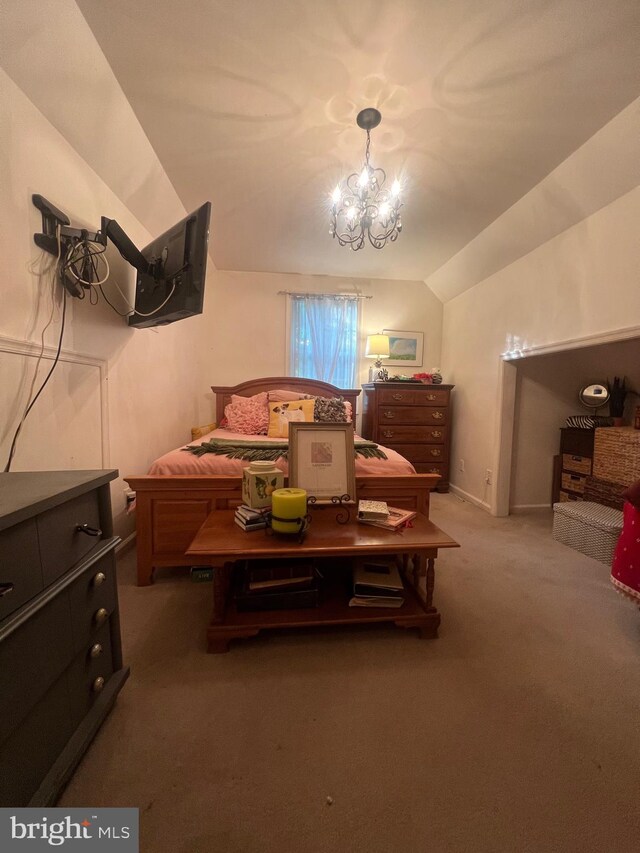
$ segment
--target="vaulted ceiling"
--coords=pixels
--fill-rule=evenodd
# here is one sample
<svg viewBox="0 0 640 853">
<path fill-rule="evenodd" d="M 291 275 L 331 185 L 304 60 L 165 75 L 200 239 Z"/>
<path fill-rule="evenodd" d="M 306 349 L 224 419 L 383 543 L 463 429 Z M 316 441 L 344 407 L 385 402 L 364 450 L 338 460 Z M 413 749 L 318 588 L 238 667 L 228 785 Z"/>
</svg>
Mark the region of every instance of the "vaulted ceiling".
<svg viewBox="0 0 640 853">
<path fill-rule="evenodd" d="M 640 2 L 634 0 L 539 0 L 269 0 L 77 0 L 80 7 L 174 187 L 188 210 L 212 200 L 212 256 L 217 268 L 420 280 L 439 268 L 640 94 Z M 383 114 L 382 125 L 372 132 L 371 162 L 404 179 L 405 193 L 404 230 L 397 243 L 379 251 L 369 247 L 355 253 L 331 240 L 328 228 L 328 198 L 339 177 L 362 163 L 365 135 L 354 123 L 358 110 L 375 105 Z"/>
</svg>

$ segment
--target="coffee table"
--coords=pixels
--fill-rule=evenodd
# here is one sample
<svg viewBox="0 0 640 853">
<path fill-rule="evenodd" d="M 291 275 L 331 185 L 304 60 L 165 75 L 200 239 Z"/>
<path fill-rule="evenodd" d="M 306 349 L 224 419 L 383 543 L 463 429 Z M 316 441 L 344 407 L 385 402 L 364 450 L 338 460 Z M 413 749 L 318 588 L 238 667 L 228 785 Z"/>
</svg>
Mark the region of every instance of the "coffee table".
<svg viewBox="0 0 640 853">
<path fill-rule="evenodd" d="M 207 631 L 208 651 L 214 653 L 226 652 L 232 639 L 254 636 L 264 629 L 275 628 L 391 622 L 400 627 L 418 629 L 421 638 L 436 638 L 441 617 L 433 603 L 436 559 L 439 549 L 458 547 L 458 543 L 423 515 L 418 514 L 410 528 L 395 532 L 351 520 L 345 524 L 337 524 L 335 508 L 313 508 L 311 524 L 302 544 L 295 538 L 283 537 L 264 530 L 245 532 L 234 523 L 234 510 L 212 510 L 185 552 L 196 564 L 213 566 L 213 612 Z M 336 578 L 327 577 L 321 605 L 316 608 L 254 612 L 238 612 L 231 593 L 235 561 L 250 559 L 317 557 L 322 558 L 365 557 L 382 554 L 401 555 L 406 588 L 405 603 L 399 609 L 349 607 L 349 597 Z M 419 579 L 424 575 L 426 580 L 424 597 L 418 588 Z"/>
</svg>

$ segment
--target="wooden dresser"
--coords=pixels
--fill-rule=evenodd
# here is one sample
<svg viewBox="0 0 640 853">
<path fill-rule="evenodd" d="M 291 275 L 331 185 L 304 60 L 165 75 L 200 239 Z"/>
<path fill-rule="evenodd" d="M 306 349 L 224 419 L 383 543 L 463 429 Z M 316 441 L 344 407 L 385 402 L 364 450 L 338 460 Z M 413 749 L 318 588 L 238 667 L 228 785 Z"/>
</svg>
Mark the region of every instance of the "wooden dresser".
<svg viewBox="0 0 640 853">
<path fill-rule="evenodd" d="M 363 402 L 362 431 L 363 437 L 375 441 L 396 451 L 409 460 L 419 473 L 437 473 L 442 477 L 435 490 L 446 493 L 449 488 L 449 463 L 451 423 L 451 392 L 454 386 L 398 382 L 376 382 L 363 385 Z"/>
<path fill-rule="evenodd" d="M 0 473 L 0 806 L 43 806 L 53 804 L 111 708 L 129 672 L 122 662 L 116 575 L 115 548 L 120 539 L 113 536 L 109 484 L 118 471 Z"/>
</svg>

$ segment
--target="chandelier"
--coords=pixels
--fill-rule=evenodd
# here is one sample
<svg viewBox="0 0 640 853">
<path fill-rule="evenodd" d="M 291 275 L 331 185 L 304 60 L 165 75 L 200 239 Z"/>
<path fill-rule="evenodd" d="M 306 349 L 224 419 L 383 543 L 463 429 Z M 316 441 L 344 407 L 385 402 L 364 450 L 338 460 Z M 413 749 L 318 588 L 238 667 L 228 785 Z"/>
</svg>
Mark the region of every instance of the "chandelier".
<svg viewBox="0 0 640 853">
<path fill-rule="evenodd" d="M 352 173 L 333 190 L 330 229 L 330 234 L 343 246 L 348 245 L 355 251 L 363 248 L 366 239 L 376 249 L 382 249 L 388 241 L 395 242 L 402 229 L 400 211 L 402 204 L 400 196 L 401 188 L 399 181 L 394 179 L 391 189 L 385 188 L 386 174 L 383 169 L 373 167 L 370 163 L 370 131 L 379 125 L 382 117 L 376 108 L 367 108 L 357 113 L 357 125 L 366 131 L 367 138 L 365 152 L 365 160 L 361 171 Z"/>
</svg>

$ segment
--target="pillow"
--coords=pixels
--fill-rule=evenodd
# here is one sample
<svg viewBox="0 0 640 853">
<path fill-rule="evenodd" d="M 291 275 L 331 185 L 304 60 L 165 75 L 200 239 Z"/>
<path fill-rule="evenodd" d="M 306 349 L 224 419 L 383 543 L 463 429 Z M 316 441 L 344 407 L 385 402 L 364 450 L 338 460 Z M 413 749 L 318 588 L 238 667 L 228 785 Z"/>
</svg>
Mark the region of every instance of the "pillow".
<svg viewBox="0 0 640 853">
<path fill-rule="evenodd" d="M 638 509 L 640 509 L 640 480 L 635 482 L 622 492 L 621 497 Z"/>
<path fill-rule="evenodd" d="M 268 433 L 269 437 L 276 438 L 288 438 L 289 430 L 289 423 L 293 421 L 302 422 L 314 422 L 314 400 L 298 400 L 296 401 L 275 401 L 269 403 L 269 412 Z"/>
<path fill-rule="evenodd" d="M 227 420 L 227 428 L 233 431 L 246 434 L 266 434 L 269 423 L 269 416 L 267 392 L 263 392 L 248 398 L 232 394 L 232 402 L 225 407 L 224 413 Z"/>
<path fill-rule="evenodd" d="M 345 403 L 342 397 L 336 398 L 332 398 L 316 397 L 314 405 L 314 420 L 317 422 L 347 422 L 348 418 Z"/>
<path fill-rule="evenodd" d="M 272 390 L 268 392 L 268 398 L 269 402 L 294 401 L 305 399 L 314 399 L 312 396 L 293 391 L 285 390 Z"/>
</svg>

